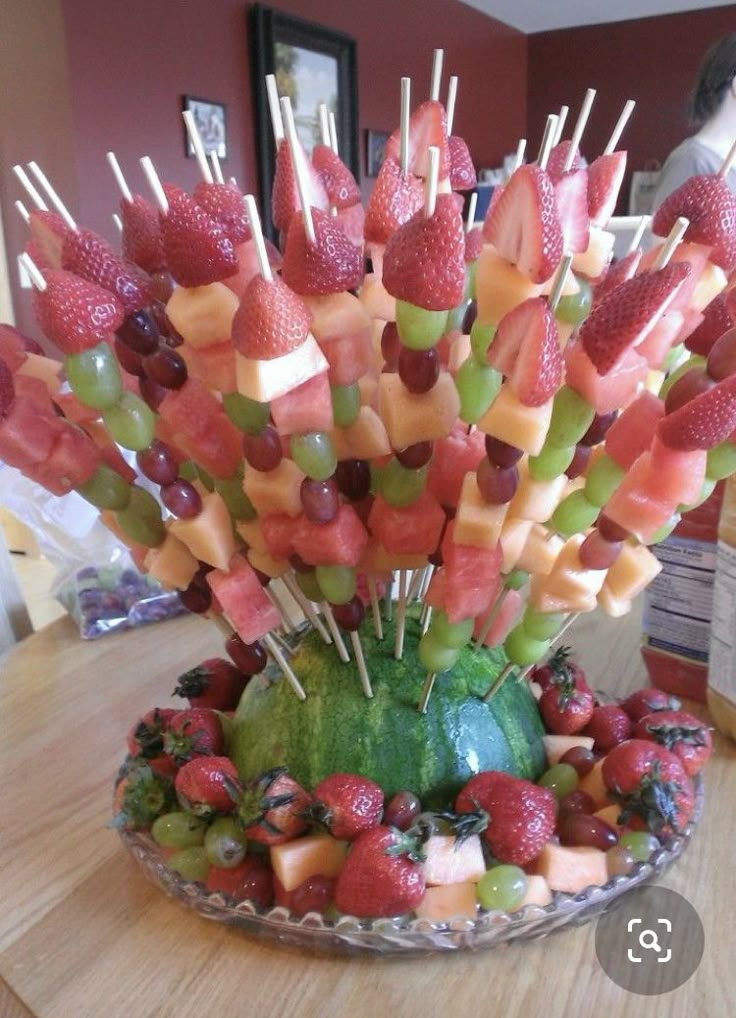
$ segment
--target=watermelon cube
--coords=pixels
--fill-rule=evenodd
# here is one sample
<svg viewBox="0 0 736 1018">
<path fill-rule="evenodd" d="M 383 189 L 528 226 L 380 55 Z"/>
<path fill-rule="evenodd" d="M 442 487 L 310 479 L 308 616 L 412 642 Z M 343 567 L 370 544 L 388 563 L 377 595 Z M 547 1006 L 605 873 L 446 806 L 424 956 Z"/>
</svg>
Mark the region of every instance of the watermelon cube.
<svg viewBox="0 0 736 1018">
<path fill-rule="evenodd" d="M 428 489 L 443 506 L 455 508 L 458 504 L 465 475 L 469 472 L 475 472 L 485 454 L 485 435 L 477 428 L 469 436 L 464 426 L 456 425 L 448 436 L 437 440 L 434 446 L 433 457 L 429 468 L 427 485 Z"/>
<path fill-rule="evenodd" d="M 277 610 L 263 588 L 253 568 L 242 556 L 236 555 L 230 560 L 228 572 L 216 568 L 207 574 L 207 581 L 227 617 L 241 638 L 246 643 L 252 643 L 260 639 L 281 623 L 281 619 Z"/>
<path fill-rule="evenodd" d="M 222 412 L 212 419 L 208 430 L 199 434 L 174 433 L 174 444 L 186 453 L 187 458 L 192 459 L 208 473 L 217 479 L 230 479 L 236 474 L 242 461 L 242 435 Z"/>
<path fill-rule="evenodd" d="M 457 543 L 455 539 L 455 525 L 452 521 L 447 527 L 442 543 L 442 549 L 445 577 L 445 610 L 451 623 L 478 616 L 496 599 L 501 587 L 500 569 L 502 558 L 500 543 L 485 548 Z"/>
<path fill-rule="evenodd" d="M 424 599 L 425 603 L 436 610 L 444 610 L 445 604 L 446 573 L 444 567 L 439 567 L 433 574 Z"/>
<path fill-rule="evenodd" d="M 276 559 L 288 559 L 294 550 L 293 541 L 298 521 L 287 514 L 273 514 L 262 517 L 261 522 L 263 537 L 267 551 Z"/>
<path fill-rule="evenodd" d="M 21 367 L 27 358 L 22 334 L 14 327 L 8 324 L 0 324 L 0 357 L 6 364 L 12 374 L 16 373 Z"/>
<path fill-rule="evenodd" d="M 650 452 L 644 452 L 633 464 L 604 508 L 605 515 L 645 543 L 662 527 L 668 522 L 674 513 L 679 501 L 670 497 L 666 497 L 662 490 L 659 475 L 652 470 Z"/>
<path fill-rule="evenodd" d="M 15 395 L 24 397 L 34 405 L 38 414 L 45 417 L 53 417 L 55 413 L 47 386 L 41 379 L 18 372 L 14 378 Z"/>
<path fill-rule="evenodd" d="M 62 496 L 90 480 L 100 464 L 101 456 L 97 447 L 85 432 L 67 423 L 57 438 L 47 460 L 25 470 L 27 476 L 39 483 L 54 495 Z"/>
<path fill-rule="evenodd" d="M 645 358 L 639 355 L 635 348 L 628 349 L 620 358 L 613 369 L 603 376 L 599 374 L 579 342 L 573 341 L 565 348 L 564 354 L 566 365 L 566 383 L 583 397 L 600 414 L 606 414 L 628 404 L 645 382 L 650 367 Z"/>
<path fill-rule="evenodd" d="M 659 421 L 665 414 L 664 402 L 648 391 L 645 391 L 627 406 L 609 429 L 605 438 L 605 452 L 622 468 L 627 471 L 635 460 L 650 447 Z"/>
<path fill-rule="evenodd" d="M 45 462 L 50 455 L 55 442 L 66 426 L 63 420 L 55 416 L 47 416 L 39 414 L 37 405 L 25 395 L 17 394 L 4 419 L 0 421 L 0 459 L 9 465 L 23 469 Z"/>
<path fill-rule="evenodd" d="M 313 565 L 338 565 L 355 566 L 360 562 L 369 539 L 368 532 L 351 505 L 342 505 L 336 518 L 329 523 L 323 524 L 314 523 L 301 516 L 294 529 L 293 542 L 294 550 L 307 563 Z"/>
<path fill-rule="evenodd" d="M 437 500 L 426 490 L 411 506 L 401 507 L 391 506 L 380 496 L 376 497 L 369 515 L 369 529 L 387 551 L 399 554 L 422 555 L 430 555 L 437 549 L 445 522 L 445 514 Z"/>
<path fill-rule="evenodd" d="M 703 450 L 682 451 L 672 449 L 666 445 L 655 434 L 651 449 L 651 469 L 656 478 L 663 499 L 674 499 L 677 504 L 690 505 L 698 500 L 705 478 L 707 452 Z"/>
<path fill-rule="evenodd" d="M 190 347 L 185 343 L 179 347 L 178 351 L 186 362 L 190 377 L 195 379 L 214 392 L 231 393 L 236 391 L 237 387 L 235 364 L 235 351 L 232 342 L 229 340 L 201 349 Z"/>
<path fill-rule="evenodd" d="M 508 589 L 504 593 L 493 622 L 484 640 L 484 645 L 494 647 L 503 643 L 511 630 L 516 626 L 524 612 L 525 604 L 524 597 L 520 591 Z M 479 637 L 485 623 L 485 616 L 478 616 L 473 635 L 475 640 Z"/>
<path fill-rule="evenodd" d="M 59 393 L 54 397 L 54 401 L 62 411 L 64 415 L 70 422 L 85 425 L 89 422 L 98 420 L 100 415 L 100 411 L 82 404 L 72 392 L 66 393 Z"/>
<path fill-rule="evenodd" d="M 281 396 L 271 401 L 270 407 L 274 424 L 279 435 L 286 436 L 316 431 L 328 432 L 334 427 L 330 384 L 326 370 L 317 375 Z"/>
<path fill-rule="evenodd" d="M 668 353 L 675 342 L 683 327 L 684 317 L 681 311 L 668 309 L 636 348 L 638 354 L 646 359 L 651 368 L 656 369 L 662 366 Z"/>
</svg>

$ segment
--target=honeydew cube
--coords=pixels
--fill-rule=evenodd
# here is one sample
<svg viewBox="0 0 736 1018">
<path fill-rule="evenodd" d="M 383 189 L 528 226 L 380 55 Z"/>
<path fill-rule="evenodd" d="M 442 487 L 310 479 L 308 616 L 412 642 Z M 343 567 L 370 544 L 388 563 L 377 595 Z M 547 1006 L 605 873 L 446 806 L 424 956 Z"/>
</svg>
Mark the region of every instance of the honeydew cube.
<svg viewBox="0 0 736 1018">
<path fill-rule="evenodd" d="M 549 531 L 538 523 L 534 523 L 516 564 L 518 568 L 535 575 L 542 576 L 548 575 L 552 570 L 558 555 L 564 543 L 558 535 L 550 535 Z"/>
<path fill-rule="evenodd" d="M 328 363 L 314 337 L 310 335 L 300 346 L 286 354 L 267 360 L 262 360 L 245 357 L 241 353 L 236 353 L 236 375 L 238 392 L 258 402 L 269 402 L 328 369 Z"/>
<path fill-rule="evenodd" d="M 545 845 L 536 861 L 535 868 L 538 874 L 544 877 L 552 890 L 576 894 L 593 885 L 602 886 L 609 880 L 605 853 L 598 849 L 584 846 L 566 847 L 550 842 Z"/>
<path fill-rule="evenodd" d="M 532 283 L 517 267 L 499 255 L 493 246 L 485 244 L 476 264 L 476 290 L 478 317 L 481 322 L 496 325 L 511 310 L 526 299 L 540 295 L 543 291 L 542 285 Z"/>
<path fill-rule="evenodd" d="M 454 540 L 458 544 L 491 549 L 500 540 L 504 521 L 508 510 L 508 504 L 492 505 L 486 502 L 479 489 L 476 476 L 473 472 L 468 472 L 464 478 L 455 518 Z"/>
<path fill-rule="evenodd" d="M 221 343 L 230 338 L 233 319 L 239 305 L 239 300 L 235 293 L 221 282 L 215 282 L 207 285 L 195 287 L 176 287 L 166 306 L 166 314 L 171 323 L 187 344 L 198 349 Z"/>
<path fill-rule="evenodd" d="M 461 841 L 453 835 L 431 835 L 423 847 L 425 859 L 420 865 L 427 885 L 448 885 L 468 882 L 475 883 L 483 876 L 486 869 L 479 835 L 472 835 Z"/>
<path fill-rule="evenodd" d="M 395 321 L 396 315 L 396 299 L 388 293 L 379 276 L 375 273 L 370 273 L 365 276 L 360 294 L 360 301 L 370 317 L 381 319 L 385 321 Z"/>
<path fill-rule="evenodd" d="M 282 576 L 290 567 L 288 560 L 275 558 L 266 551 L 260 551 L 254 548 L 250 548 L 246 556 L 250 564 L 256 569 L 273 579 Z"/>
<path fill-rule="evenodd" d="M 690 304 L 690 308 L 695 311 L 703 312 L 707 305 L 729 284 L 723 269 L 708 261 L 703 271 L 694 290 Z"/>
<path fill-rule="evenodd" d="M 205 495 L 202 499 L 202 508 L 199 514 L 191 519 L 179 519 L 172 521 L 169 527 L 169 533 L 183 542 L 195 558 L 209 564 L 218 569 L 227 570 L 229 562 L 236 550 L 230 515 L 225 503 L 216 491 Z"/>
<path fill-rule="evenodd" d="M 589 795 L 593 801 L 595 808 L 600 809 L 604 808 L 611 804 L 611 799 L 609 796 L 608 790 L 603 780 L 602 773 L 603 759 L 596 761 L 593 767 L 580 781 L 578 787 Z"/>
<path fill-rule="evenodd" d="M 312 876 L 337 877 L 342 869 L 347 855 L 348 842 L 337 840 L 326 834 L 315 834 L 295 839 L 279 845 L 273 845 L 270 849 L 270 859 L 273 870 L 286 892 L 292 891 Z"/>
<path fill-rule="evenodd" d="M 500 537 L 503 559 L 502 557 L 501 573 L 506 574 L 512 571 L 516 566 L 522 553 L 533 526 L 533 521 L 519 518 L 511 518 L 507 516 L 503 524 Z"/>
<path fill-rule="evenodd" d="M 508 384 L 504 384 L 489 409 L 477 424 L 479 430 L 517 447 L 532 455 L 538 455 L 542 450 L 551 419 L 553 399 L 537 407 L 526 406 L 520 402 Z"/>
<path fill-rule="evenodd" d="M 603 274 L 610 262 L 615 242 L 615 234 L 598 227 L 591 225 L 589 243 L 586 251 L 575 255 L 572 264 L 573 272 L 581 274 L 593 280 L 597 279 Z"/>
<path fill-rule="evenodd" d="M 654 554 L 644 545 L 626 542 L 618 558 L 608 571 L 606 578 L 606 587 L 613 598 L 623 601 L 631 601 L 658 575 L 663 567 Z"/>
<path fill-rule="evenodd" d="M 250 548 L 263 553 L 268 553 L 268 548 L 263 533 L 262 525 L 259 519 L 249 521 L 242 521 L 236 524 L 236 530 Z"/>
<path fill-rule="evenodd" d="M 25 361 L 17 370 L 16 375 L 36 378 L 43 382 L 52 396 L 57 394 L 61 386 L 61 374 L 63 367 L 63 363 L 52 358 L 32 353 L 27 353 Z"/>
<path fill-rule="evenodd" d="M 510 504 L 509 517 L 527 519 L 537 523 L 543 523 L 550 519 L 562 497 L 568 482 L 567 476 L 563 474 L 551 480 L 535 480 L 528 472 L 527 468 L 522 466 L 519 486 Z"/>
<path fill-rule="evenodd" d="M 351 459 L 361 459 L 370 460 L 391 454 L 391 444 L 381 418 L 370 406 L 361 406 L 355 422 L 347 428 L 337 429 L 331 433 L 338 460 Z"/>
<path fill-rule="evenodd" d="M 381 375 L 379 381 L 379 412 L 385 426 L 392 447 L 399 450 L 422 441 L 432 441 L 449 435 L 459 415 L 460 401 L 453 379 L 447 371 L 441 371 L 437 382 L 431 390 L 422 394 L 413 394 L 405 387 L 398 374 L 386 373 Z"/>
<path fill-rule="evenodd" d="M 553 898 L 552 891 L 546 879 L 541 875 L 527 875 L 527 887 L 526 892 L 519 906 L 520 909 L 528 905 L 535 905 L 541 907 L 545 907 L 551 903 Z"/>
<path fill-rule="evenodd" d="M 276 468 L 270 471 L 263 472 L 247 467 L 243 482 L 243 489 L 260 517 L 282 513 L 292 517 L 298 516 L 301 512 L 300 486 L 305 476 L 293 461 L 284 457 Z"/>
<path fill-rule="evenodd" d="M 168 533 L 162 544 L 149 550 L 145 558 L 144 563 L 147 573 L 169 588 L 183 590 L 187 588 L 199 567 L 198 561 L 184 544 L 172 534 Z"/>
<path fill-rule="evenodd" d="M 605 583 L 598 595 L 597 601 L 599 606 L 603 612 L 612 618 L 620 618 L 631 612 L 632 604 L 630 600 L 614 597 Z"/>
<path fill-rule="evenodd" d="M 415 911 L 418 918 L 434 922 L 445 922 L 454 918 L 476 919 L 477 910 L 476 884 L 468 882 L 441 886 L 430 886 L 426 888 L 422 901 L 416 906 Z"/>
<path fill-rule="evenodd" d="M 576 735 L 559 735 L 549 734 L 542 737 L 544 747 L 549 767 L 553 766 L 558 763 L 565 754 L 571 749 L 581 747 L 592 751 L 595 740 L 591 737 Z"/>
</svg>

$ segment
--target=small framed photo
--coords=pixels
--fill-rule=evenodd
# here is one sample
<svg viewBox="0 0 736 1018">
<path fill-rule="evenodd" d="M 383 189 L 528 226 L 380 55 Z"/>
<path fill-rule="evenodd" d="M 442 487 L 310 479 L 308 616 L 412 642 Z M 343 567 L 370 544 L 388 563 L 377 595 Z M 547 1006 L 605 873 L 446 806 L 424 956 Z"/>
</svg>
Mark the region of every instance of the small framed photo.
<svg viewBox="0 0 736 1018">
<path fill-rule="evenodd" d="M 193 113 L 205 150 L 207 154 L 215 152 L 220 160 L 227 159 L 226 106 L 221 103 L 193 96 L 185 95 L 182 99 L 182 109 Z M 185 129 L 186 156 L 190 158 L 194 158 L 194 150 Z"/>
<path fill-rule="evenodd" d="M 369 130 L 366 133 L 366 174 L 370 177 L 376 177 L 384 160 L 386 146 L 390 136 L 389 132 Z"/>
</svg>

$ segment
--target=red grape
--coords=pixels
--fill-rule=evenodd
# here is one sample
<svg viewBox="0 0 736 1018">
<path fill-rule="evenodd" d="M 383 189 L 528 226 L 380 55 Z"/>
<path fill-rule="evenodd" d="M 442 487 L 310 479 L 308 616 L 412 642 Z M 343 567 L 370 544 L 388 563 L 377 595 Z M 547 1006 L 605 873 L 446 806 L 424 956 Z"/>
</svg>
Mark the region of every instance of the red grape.
<svg viewBox="0 0 736 1018">
<path fill-rule="evenodd" d="M 397 327 L 395 322 L 387 322 L 383 330 L 381 338 L 381 350 L 385 362 L 385 366 L 390 372 L 394 372 L 398 370 L 398 363 L 399 357 L 402 347 L 399 337 Z"/>
<path fill-rule="evenodd" d="M 139 377 L 143 377 L 145 373 L 142 357 L 132 349 L 116 335 L 114 342 L 114 347 L 115 353 L 121 367 L 128 373 Z"/>
<path fill-rule="evenodd" d="M 604 539 L 598 530 L 594 529 L 585 539 L 579 549 L 579 559 L 584 568 L 594 570 L 601 570 L 610 568 L 617 559 L 623 547 L 623 542 L 611 542 Z"/>
<path fill-rule="evenodd" d="M 139 383 L 141 396 L 147 404 L 152 410 L 157 411 L 159 408 L 163 399 L 169 390 L 147 377 L 141 377 Z"/>
<path fill-rule="evenodd" d="M 159 346 L 159 330 L 153 317 L 146 310 L 140 310 L 129 314 L 117 331 L 117 335 L 120 339 L 129 349 L 142 356 L 151 355 Z"/>
<path fill-rule="evenodd" d="M 590 815 L 594 813 L 595 809 L 594 801 L 590 795 L 581 789 L 577 788 L 561 799 L 559 803 L 559 807 L 558 811 L 560 816 L 571 813 Z"/>
<path fill-rule="evenodd" d="M 727 331 L 715 342 L 708 355 L 706 369 L 710 378 L 717 382 L 722 380 L 736 372 L 736 327 Z"/>
<path fill-rule="evenodd" d="M 405 467 L 409 469 L 419 469 L 424 466 L 431 460 L 433 452 L 433 443 L 430 441 L 422 441 L 395 452 L 396 459 Z"/>
<path fill-rule="evenodd" d="M 264 472 L 273 470 L 280 464 L 282 457 L 281 439 L 273 427 L 267 426 L 257 435 L 245 434 L 243 443 L 245 456 L 249 464 L 253 469 Z"/>
<path fill-rule="evenodd" d="M 561 758 L 559 762 L 569 764 L 574 767 L 578 774 L 579 778 L 585 777 L 592 769 L 595 763 L 596 758 L 593 752 L 583 746 L 575 746 L 567 751 Z"/>
<path fill-rule="evenodd" d="M 357 631 L 365 617 L 365 608 L 360 598 L 356 595 L 346 604 L 333 606 L 333 614 L 336 621 L 341 627 L 349 631 Z"/>
<path fill-rule="evenodd" d="M 559 826 L 560 843 L 569 846 L 584 846 L 596 848 L 602 851 L 606 851 L 618 843 L 618 836 L 614 828 L 599 817 L 578 813 L 568 813 L 561 820 Z"/>
<path fill-rule="evenodd" d="M 402 346 L 398 361 L 398 373 L 403 383 L 410 392 L 416 394 L 426 393 L 432 389 L 439 378 L 440 366 L 439 354 L 436 348 L 432 348 L 425 350 L 414 350 Z"/>
<path fill-rule="evenodd" d="M 485 501 L 494 505 L 504 504 L 510 502 L 516 492 L 519 482 L 519 473 L 517 467 L 500 468 L 494 465 L 488 458 L 484 458 L 479 465 L 476 473 L 478 486 L 481 494 Z"/>
<path fill-rule="evenodd" d="M 337 466 L 334 476 L 340 490 L 350 501 L 360 501 L 370 493 L 371 479 L 370 466 L 366 460 L 353 459 L 340 461 Z"/>
<path fill-rule="evenodd" d="M 139 470 L 150 480 L 159 485 L 166 486 L 171 484 L 178 478 L 178 465 L 168 447 L 161 440 L 154 439 L 150 446 L 137 454 L 136 460 Z"/>
<path fill-rule="evenodd" d="M 300 491 L 301 502 L 306 518 L 312 522 L 323 524 L 331 522 L 337 515 L 340 507 L 339 492 L 336 481 L 332 478 L 322 481 L 318 481 L 305 477 L 301 484 Z"/>
<path fill-rule="evenodd" d="M 245 675 L 252 676 L 260 673 L 267 665 L 267 655 L 261 644 L 257 642 L 246 644 L 237 633 L 232 633 L 225 643 L 225 650 L 238 669 Z"/>
<path fill-rule="evenodd" d="M 181 388 L 188 379 L 188 370 L 185 360 L 174 350 L 167 346 L 161 345 L 157 351 L 143 360 L 143 366 L 148 377 L 158 384 L 168 389 L 176 390 Z"/>
<path fill-rule="evenodd" d="M 5 361 L 0 358 L 0 421 L 6 416 L 15 398 L 15 389 L 12 374 Z"/>
<path fill-rule="evenodd" d="M 670 414 L 681 407 L 692 399 L 707 391 L 715 385 L 715 380 L 707 374 L 705 369 L 696 367 L 691 369 L 679 378 L 668 391 L 665 400 L 665 413 Z"/>
<path fill-rule="evenodd" d="M 626 540 L 629 536 L 629 532 L 624 528 L 609 518 L 602 512 L 596 522 L 596 527 L 603 539 L 613 543 Z"/>
<path fill-rule="evenodd" d="M 501 468 L 509 468 L 514 466 L 521 458 L 523 454 L 522 450 L 488 434 L 485 439 L 485 444 L 486 454 L 490 462 Z"/>
<path fill-rule="evenodd" d="M 269 908 L 273 903 L 274 891 L 272 870 L 262 863 L 258 863 L 252 867 L 243 879 L 237 897 L 248 899 L 263 908 Z"/>
<path fill-rule="evenodd" d="M 174 290 L 174 282 L 172 274 L 166 270 L 151 273 L 151 280 L 154 298 L 160 302 L 165 304 L 170 298 Z"/>
<path fill-rule="evenodd" d="M 603 441 L 609 429 L 617 418 L 618 414 L 618 410 L 614 410 L 607 414 L 596 414 L 588 429 L 579 441 L 579 445 L 593 446 L 598 444 Z"/>
<path fill-rule="evenodd" d="M 386 806 L 382 823 L 396 828 L 403 831 L 409 828 L 422 809 L 421 802 L 414 793 L 404 790 L 395 794 Z"/>
<path fill-rule="evenodd" d="M 182 479 L 177 479 L 172 483 L 161 488 L 160 494 L 162 503 L 174 516 L 184 519 L 190 519 L 195 517 L 201 512 L 202 506 L 201 496 L 191 483 Z"/>
<path fill-rule="evenodd" d="M 578 442 L 572 460 L 564 472 L 567 477 L 572 480 L 584 473 L 588 465 L 591 454 L 591 447 Z"/>
<path fill-rule="evenodd" d="M 301 573 L 312 572 L 314 568 L 314 566 L 308 564 L 303 560 L 301 556 L 296 553 L 292 553 L 288 560 L 295 572 Z"/>
<path fill-rule="evenodd" d="M 336 879 L 320 875 L 315 875 L 308 878 L 292 891 L 290 902 L 291 910 L 296 916 L 303 916 L 310 912 L 323 913 L 332 904 Z"/>
<path fill-rule="evenodd" d="M 190 611 L 197 614 L 202 614 L 211 608 L 212 598 L 210 590 L 193 581 L 186 589 L 178 592 L 181 603 Z"/>
</svg>

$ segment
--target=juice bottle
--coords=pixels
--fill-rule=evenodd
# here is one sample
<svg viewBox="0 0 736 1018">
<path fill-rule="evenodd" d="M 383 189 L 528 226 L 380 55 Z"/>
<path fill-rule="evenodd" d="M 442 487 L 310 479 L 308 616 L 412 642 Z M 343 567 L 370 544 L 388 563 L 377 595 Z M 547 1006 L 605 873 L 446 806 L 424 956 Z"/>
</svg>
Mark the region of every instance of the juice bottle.
<svg viewBox="0 0 736 1018">
<path fill-rule="evenodd" d="M 662 571 L 645 591 L 642 655 L 652 684 L 676 696 L 706 702 L 711 621 L 717 552 L 718 528 L 724 485 L 719 483 L 710 497 L 700 506 L 686 514 L 669 537 L 651 549 L 662 564 Z"/>
<path fill-rule="evenodd" d="M 736 740 L 736 476 L 728 479 L 718 534 L 718 553 L 707 694 L 707 702 L 715 724 L 724 733 Z"/>
</svg>

